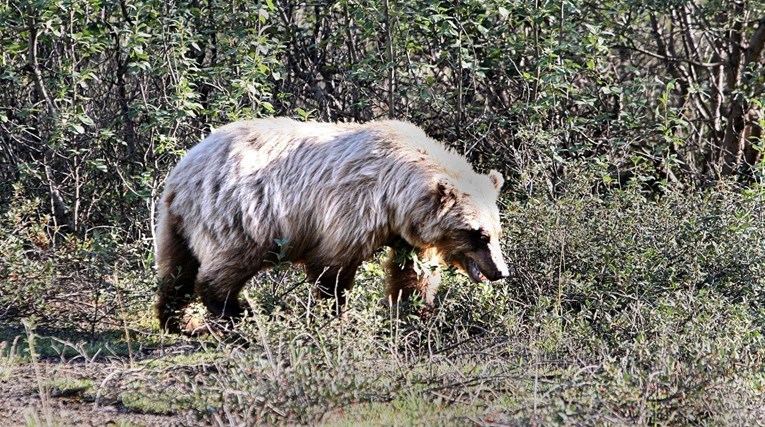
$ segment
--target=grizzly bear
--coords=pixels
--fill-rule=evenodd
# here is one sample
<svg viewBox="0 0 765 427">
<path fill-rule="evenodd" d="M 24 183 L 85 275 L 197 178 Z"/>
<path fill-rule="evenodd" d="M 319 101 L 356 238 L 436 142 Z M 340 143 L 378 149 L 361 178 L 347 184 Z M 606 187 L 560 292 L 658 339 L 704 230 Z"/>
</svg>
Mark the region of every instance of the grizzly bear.
<svg viewBox="0 0 765 427">
<path fill-rule="evenodd" d="M 440 279 L 439 272 L 420 268 L 412 258 L 395 255 L 407 250 L 417 254 L 417 259 L 454 265 L 475 282 L 500 280 L 509 274 L 500 249 L 501 226 L 496 200 L 504 178 L 494 170 L 485 175 L 476 173 L 464 158 L 436 142 L 414 125 L 399 121 L 381 121 L 362 124 L 335 124 L 294 121 L 285 117 L 237 122 L 223 126 L 187 152 L 167 178 L 160 204 L 156 241 L 156 263 L 159 281 L 157 315 L 163 329 L 180 330 L 180 313 L 196 294 L 213 315 L 231 319 L 243 313 L 238 296 L 245 283 L 263 268 L 284 260 L 304 265 L 308 281 L 316 284 L 317 295 L 335 298 L 337 311 L 345 304 L 345 292 L 351 289 L 358 266 L 383 246 L 397 247 L 386 264 L 389 298 L 393 304 L 417 291 L 427 304 L 432 304 Z"/>
</svg>

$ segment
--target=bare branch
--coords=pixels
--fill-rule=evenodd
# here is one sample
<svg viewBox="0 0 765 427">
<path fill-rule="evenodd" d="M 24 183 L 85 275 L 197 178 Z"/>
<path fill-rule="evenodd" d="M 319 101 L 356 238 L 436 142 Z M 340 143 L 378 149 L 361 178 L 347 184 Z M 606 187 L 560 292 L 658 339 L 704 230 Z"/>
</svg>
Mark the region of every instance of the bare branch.
<svg viewBox="0 0 765 427">
<path fill-rule="evenodd" d="M 43 82 L 42 74 L 38 60 L 37 54 L 38 44 L 38 35 L 34 17 L 31 13 L 27 20 L 28 24 L 29 37 L 28 56 L 28 68 L 32 74 L 36 89 L 39 95 L 44 101 L 46 104 L 49 114 L 52 114 L 55 110 L 54 104 L 47 91 Z"/>
<path fill-rule="evenodd" d="M 722 62 L 702 62 L 686 58 L 664 55 L 646 50 L 635 46 L 621 45 L 612 45 L 612 48 L 619 49 L 626 49 L 630 50 L 655 58 L 670 62 L 681 62 L 700 67 L 711 68 L 722 65 Z"/>
</svg>

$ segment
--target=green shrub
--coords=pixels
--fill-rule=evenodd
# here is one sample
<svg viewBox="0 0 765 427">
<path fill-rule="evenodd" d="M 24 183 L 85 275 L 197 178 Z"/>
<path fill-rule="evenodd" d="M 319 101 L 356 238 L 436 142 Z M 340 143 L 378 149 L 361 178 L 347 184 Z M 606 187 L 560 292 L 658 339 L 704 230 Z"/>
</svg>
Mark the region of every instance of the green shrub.
<svg viewBox="0 0 765 427">
<path fill-rule="evenodd" d="M 393 311 L 381 304 L 384 276 L 376 261 L 363 265 L 343 320 L 333 318 L 331 308 L 311 300 L 311 287 L 297 270 L 277 270 L 259 275 L 246 292 L 255 312 L 225 338 L 202 340 L 202 348 L 162 366 L 152 362 L 150 374 L 127 378 L 134 392 L 164 401 L 163 406 L 189 412 L 196 418 L 213 423 L 375 424 L 379 423 L 462 425 L 468 422 L 522 424 L 751 424 L 759 421 L 765 382 L 764 296 L 763 193 L 759 188 L 741 189 L 736 186 L 681 190 L 664 188 L 661 194 L 646 193 L 638 181 L 624 188 L 596 189 L 601 175 L 582 165 L 574 179 L 559 188 L 555 198 L 529 191 L 522 199 L 504 201 L 504 244 L 515 274 L 503 283 L 473 284 L 461 274 L 446 273 L 438 310 L 430 317 L 418 317 L 417 301 Z M 172 393 L 155 385 L 160 381 L 175 383 Z"/>
</svg>

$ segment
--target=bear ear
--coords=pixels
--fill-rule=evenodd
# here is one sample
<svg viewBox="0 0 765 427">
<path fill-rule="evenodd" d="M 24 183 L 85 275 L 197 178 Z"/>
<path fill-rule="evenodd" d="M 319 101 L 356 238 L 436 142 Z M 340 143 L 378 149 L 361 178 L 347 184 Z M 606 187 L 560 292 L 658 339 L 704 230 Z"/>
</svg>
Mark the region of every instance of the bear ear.
<svg viewBox="0 0 765 427">
<path fill-rule="evenodd" d="M 436 185 L 436 193 L 438 202 L 437 211 L 437 218 L 440 219 L 457 203 L 457 192 L 453 185 L 448 181 L 444 179 L 440 179 Z"/>
<path fill-rule="evenodd" d="M 490 170 L 488 174 L 489 177 L 496 190 L 500 190 L 502 187 L 504 183 L 504 179 L 503 177 L 498 171 L 494 170 Z"/>
</svg>

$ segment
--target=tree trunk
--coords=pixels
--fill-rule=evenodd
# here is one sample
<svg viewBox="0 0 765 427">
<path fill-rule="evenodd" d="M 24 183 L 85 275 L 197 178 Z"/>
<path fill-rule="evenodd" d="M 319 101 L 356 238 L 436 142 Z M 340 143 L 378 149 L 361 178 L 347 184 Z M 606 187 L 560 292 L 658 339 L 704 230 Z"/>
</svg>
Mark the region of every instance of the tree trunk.
<svg viewBox="0 0 765 427">
<path fill-rule="evenodd" d="M 758 27 L 743 53 L 743 59 L 739 48 L 735 45 L 731 57 L 731 67 L 736 67 L 730 71 L 728 84 L 731 100 L 727 122 L 719 158 L 720 172 L 724 175 L 735 173 L 748 160 L 745 154 L 750 150 L 751 142 L 747 141 L 749 135 L 760 133 L 754 132 L 750 129 L 758 124 L 751 121 L 753 106 L 748 103 L 744 95 L 738 89 L 750 82 L 752 78 L 749 69 L 756 67 L 760 59 L 765 43 L 765 17 L 758 22 Z"/>
</svg>

